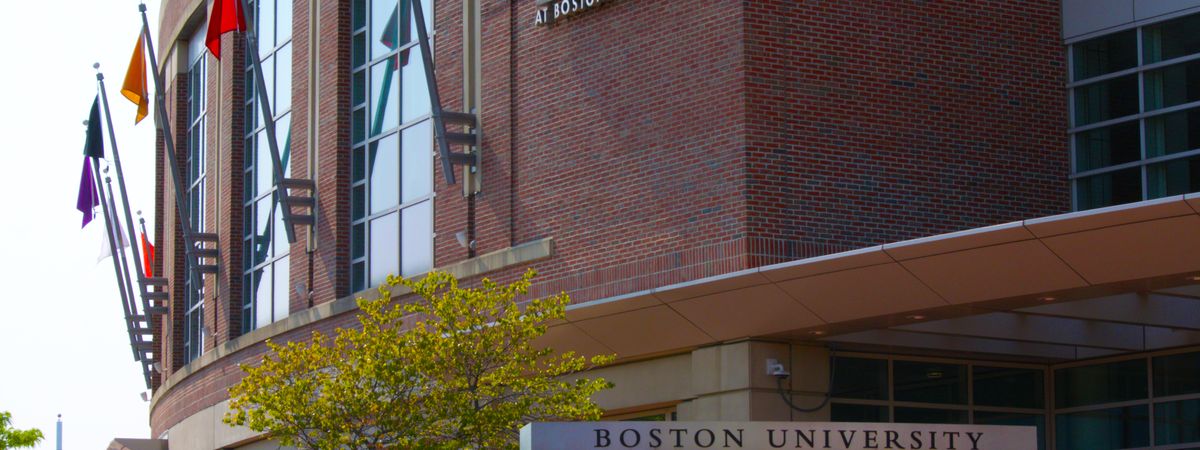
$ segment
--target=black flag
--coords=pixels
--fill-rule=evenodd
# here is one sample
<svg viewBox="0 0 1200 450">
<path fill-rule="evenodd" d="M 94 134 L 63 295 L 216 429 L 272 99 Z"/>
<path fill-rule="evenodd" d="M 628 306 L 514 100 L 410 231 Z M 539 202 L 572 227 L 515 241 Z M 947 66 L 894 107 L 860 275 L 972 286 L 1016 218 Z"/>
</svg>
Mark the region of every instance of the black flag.
<svg viewBox="0 0 1200 450">
<path fill-rule="evenodd" d="M 104 147 L 102 134 L 100 110 L 99 105 L 99 96 L 97 96 L 92 105 L 88 121 L 86 145 L 84 151 L 84 155 L 103 160 L 104 157 Z"/>
</svg>

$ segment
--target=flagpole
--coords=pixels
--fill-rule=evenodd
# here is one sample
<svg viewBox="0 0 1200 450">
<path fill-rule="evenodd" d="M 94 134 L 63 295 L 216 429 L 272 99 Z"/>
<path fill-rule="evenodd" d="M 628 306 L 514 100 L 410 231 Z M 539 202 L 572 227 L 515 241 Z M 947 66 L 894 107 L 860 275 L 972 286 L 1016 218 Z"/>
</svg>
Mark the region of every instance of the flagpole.
<svg viewBox="0 0 1200 450">
<path fill-rule="evenodd" d="M 142 215 L 141 209 L 137 213 L 140 227 L 143 239 L 145 239 L 147 244 L 153 246 L 149 242 L 149 238 L 148 234 L 146 230 L 145 221 Z M 147 255 L 145 262 L 147 264 L 153 265 L 156 258 L 152 255 Z M 146 273 L 153 273 L 153 267 L 149 267 Z M 151 275 L 147 275 L 148 279 Z M 147 249 L 143 249 L 144 252 Z M 139 240 L 139 245 L 141 242 Z"/>
<path fill-rule="evenodd" d="M 101 174 L 98 159 L 88 157 L 91 159 L 93 175 L 93 189 L 101 194 L 99 195 L 105 223 L 105 232 L 107 233 L 110 253 L 116 255 L 117 252 L 116 245 L 112 237 L 115 234 L 112 228 L 112 222 L 107 204 L 107 200 L 98 182 L 101 178 Z M 129 294 L 126 289 L 126 285 L 123 283 L 124 277 L 119 263 L 114 256 L 113 261 L 114 270 L 117 281 L 122 303 L 124 316 L 128 331 L 132 333 L 133 329 L 132 322 L 132 315 L 130 308 Z M 140 361 L 140 355 L 135 347 L 131 346 L 134 356 L 135 361 Z"/>
<path fill-rule="evenodd" d="M 187 271 L 191 286 L 199 293 L 200 285 L 196 276 L 196 271 L 193 266 L 198 262 L 195 258 L 194 232 L 189 217 L 190 213 L 186 209 L 188 205 L 183 196 L 185 189 L 179 179 L 180 174 L 174 140 L 165 104 L 165 96 L 162 91 L 163 81 L 158 65 L 149 28 L 145 4 L 140 4 L 139 9 L 143 23 L 142 33 L 146 44 L 155 86 L 155 109 L 157 118 L 156 122 L 163 132 L 165 151 L 174 187 L 174 193 L 183 236 Z"/>
<path fill-rule="evenodd" d="M 141 332 L 134 330 L 133 321 L 126 321 L 135 353 L 135 361 L 139 361 L 142 365 L 144 378 L 148 388 L 150 387 L 151 383 L 149 372 L 150 361 L 139 353 L 139 346 L 145 342 L 144 336 Z M 131 279 L 128 272 L 129 268 L 127 260 L 128 256 L 124 251 L 122 246 L 114 243 L 114 241 L 110 240 L 110 246 L 114 246 L 117 250 L 112 256 L 115 261 L 119 258 L 120 267 L 124 270 L 124 281 L 130 293 L 130 297 L 133 298 L 133 287 Z M 106 170 L 105 182 L 107 186 L 108 207 L 116 204 L 113 196 L 112 179 L 107 174 L 107 167 Z M 149 318 L 148 305 L 144 303 L 143 310 L 147 323 L 150 323 Z M 113 234 L 119 237 L 120 231 L 119 222 L 115 221 L 116 226 Z M 116 215 L 115 210 L 111 214 Z M 143 302 L 145 303 L 145 299 L 143 296 Z"/>
<path fill-rule="evenodd" d="M 104 108 L 104 113 L 116 169 L 118 185 L 122 202 L 125 222 L 127 226 L 127 233 L 131 244 L 136 240 L 135 230 L 129 203 L 126 186 L 123 175 L 123 171 L 114 129 L 112 124 L 111 113 L 107 96 L 103 73 L 99 71 L 99 63 L 94 65 L 97 71 L 96 77 L 100 88 L 101 97 Z M 140 250 L 135 245 L 131 245 L 133 252 L 134 266 L 137 270 L 137 277 L 140 286 L 145 284 L 145 278 L 141 260 Z"/>
<path fill-rule="evenodd" d="M 268 145 L 270 150 L 275 181 L 276 193 L 285 224 L 284 225 L 287 239 L 289 244 L 297 242 L 293 226 L 292 213 L 288 199 L 289 193 L 287 188 L 283 183 L 285 173 L 278 148 L 274 117 L 267 93 L 267 88 L 258 51 L 258 39 L 256 30 L 252 32 L 248 23 L 245 33 L 247 51 L 254 68 L 256 79 L 256 94 L 264 122 L 264 129 L 267 135 Z M 249 10 L 246 0 L 239 0 L 244 18 L 245 12 Z"/>
<path fill-rule="evenodd" d="M 120 237 L 119 222 L 115 220 L 111 205 L 113 201 L 111 189 L 111 178 L 105 177 L 109 182 L 108 191 L 98 180 L 102 179 L 98 160 L 92 157 L 93 167 L 101 197 L 101 205 L 103 212 L 111 257 L 117 277 L 117 281 L 121 294 L 128 333 L 133 334 L 133 316 L 136 311 L 132 306 L 131 301 L 133 294 L 132 284 L 127 272 L 128 265 L 123 263 L 124 252 L 118 244 Z M 136 346 L 132 346 L 135 361 L 142 361 L 141 356 L 137 350 Z M 134 338 L 136 342 L 140 342 L 140 338 Z"/>
</svg>

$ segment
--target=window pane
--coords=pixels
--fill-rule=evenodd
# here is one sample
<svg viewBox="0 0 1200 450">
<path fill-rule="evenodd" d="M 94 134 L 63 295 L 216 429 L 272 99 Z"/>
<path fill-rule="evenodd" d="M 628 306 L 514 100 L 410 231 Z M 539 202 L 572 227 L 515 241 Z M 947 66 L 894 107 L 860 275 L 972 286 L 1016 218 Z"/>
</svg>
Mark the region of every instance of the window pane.
<svg viewBox="0 0 1200 450">
<path fill-rule="evenodd" d="M 370 44 L 372 49 L 371 54 L 372 58 L 376 58 L 387 53 L 401 43 L 397 38 L 398 28 L 398 9 L 396 0 L 373 0 L 371 4 L 372 16 L 371 21 Z"/>
<path fill-rule="evenodd" d="M 292 103 L 292 45 L 288 44 L 279 49 L 275 55 L 276 61 L 276 73 L 274 77 L 276 81 L 275 95 L 272 99 L 273 114 L 277 115 L 290 111 Z"/>
<path fill-rule="evenodd" d="M 278 194 L 274 194 L 270 197 L 275 200 L 273 203 L 272 219 L 273 225 L 272 229 L 273 237 L 273 252 L 270 256 L 275 257 L 289 253 L 290 245 L 287 240 L 286 232 L 284 225 L 281 208 L 278 202 Z"/>
<path fill-rule="evenodd" d="M 944 424 L 964 424 L 968 423 L 968 415 L 966 410 L 950 410 L 925 408 L 895 407 L 895 423 L 921 423 Z"/>
<path fill-rule="evenodd" d="M 1192 157 L 1192 158 L 1176 160 L 1152 165 L 1147 168 L 1148 184 L 1148 194 L 1151 199 L 1200 191 L 1200 157 Z"/>
<path fill-rule="evenodd" d="M 1194 61 L 1172 66 L 1160 70 L 1150 71 L 1145 74 L 1145 99 L 1147 111 L 1200 100 L 1200 61 Z"/>
<path fill-rule="evenodd" d="M 399 134 L 392 134 L 370 144 L 369 160 L 370 210 L 372 214 L 397 206 L 399 201 Z"/>
<path fill-rule="evenodd" d="M 1132 30 L 1102 37 L 1073 45 L 1074 75 L 1074 80 L 1080 80 L 1133 67 L 1137 64 L 1137 55 L 1136 30 Z"/>
<path fill-rule="evenodd" d="M 1111 363 L 1060 369 L 1055 372 L 1056 407 L 1064 408 L 1147 398 L 1147 363 L 1142 358 Z"/>
<path fill-rule="evenodd" d="M 425 77 L 424 68 L 420 50 L 412 51 L 407 63 L 403 68 L 402 122 L 409 122 L 430 113 L 431 105 L 428 87 Z"/>
<path fill-rule="evenodd" d="M 369 286 L 375 286 L 385 281 L 387 276 L 398 273 L 399 221 L 399 213 L 392 213 L 370 222 L 369 249 L 370 272 L 368 282 Z"/>
<path fill-rule="evenodd" d="M 364 150 L 361 146 L 352 150 L 352 182 L 356 182 L 364 180 L 366 171 L 365 172 Z"/>
<path fill-rule="evenodd" d="M 1038 449 L 1044 449 L 1046 444 L 1045 433 L 1046 423 L 1045 416 L 1038 414 L 1025 414 L 977 411 L 974 414 L 974 424 L 984 425 L 1036 426 L 1037 428 Z"/>
<path fill-rule="evenodd" d="M 256 265 L 263 263 L 272 255 L 272 245 L 274 241 L 271 228 L 271 213 L 275 204 L 273 200 L 273 196 L 269 196 L 256 202 L 256 224 L 255 251 L 253 257 L 253 264 Z"/>
<path fill-rule="evenodd" d="M 830 421 L 837 422 L 884 423 L 888 422 L 888 408 L 884 406 L 832 403 L 830 409 Z"/>
<path fill-rule="evenodd" d="M 351 133 L 352 137 L 352 142 L 357 143 L 361 142 L 365 139 L 366 117 L 366 108 L 361 108 L 353 111 L 352 114 Z"/>
<path fill-rule="evenodd" d="M 363 185 L 355 186 L 352 191 L 352 219 L 355 220 L 361 219 L 365 217 L 366 188 L 365 184 Z"/>
<path fill-rule="evenodd" d="M 352 226 L 352 248 L 351 259 L 357 259 L 365 256 L 365 225 L 361 223 Z"/>
<path fill-rule="evenodd" d="M 357 107 L 365 102 L 366 80 L 365 81 L 366 71 L 360 71 L 355 73 L 354 72 L 352 84 L 352 106 Z"/>
<path fill-rule="evenodd" d="M 1200 108 L 1152 117 L 1146 120 L 1146 149 L 1147 157 L 1156 157 L 1200 148 Z"/>
<path fill-rule="evenodd" d="M 1147 404 L 1128 407 L 1057 415 L 1055 420 L 1056 430 L 1056 449 L 1061 450 L 1102 450 L 1149 446 L 1149 420 Z"/>
<path fill-rule="evenodd" d="M 1043 370 L 994 367 L 973 366 L 974 400 L 975 405 L 1005 407 L 1040 408 L 1044 407 L 1044 374 Z"/>
<path fill-rule="evenodd" d="M 1155 437 L 1155 443 L 1159 445 L 1184 443 L 1200 441 L 1200 399 L 1192 399 L 1183 401 L 1155 404 L 1155 417 L 1154 421 Z"/>
<path fill-rule="evenodd" d="M 256 148 L 257 149 L 255 167 L 257 186 L 256 192 L 263 194 L 272 190 L 274 178 L 273 173 L 273 162 L 266 131 L 259 131 L 256 135 L 257 139 Z"/>
<path fill-rule="evenodd" d="M 272 285 L 271 268 L 269 265 L 255 273 L 255 302 L 256 328 L 260 328 L 272 323 L 271 301 Z"/>
<path fill-rule="evenodd" d="M 402 172 L 402 194 L 401 203 L 407 203 L 428 195 L 433 191 L 433 147 L 432 122 L 427 120 L 404 130 L 402 148 L 403 153 Z"/>
<path fill-rule="evenodd" d="M 261 5 L 258 9 L 259 50 L 260 54 L 268 54 L 275 46 L 277 41 L 275 39 L 275 9 L 274 0 L 263 0 Z"/>
<path fill-rule="evenodd" d="M 394 59 L 390 59 L 376 64 L 371 69 L 371 96 L 370 100 L 371 114 L 371 130 L 368 136 L 374 136 L 398 126 L 400 117 L 398 112 L 399 98 L 399 81 Z"/>
<path fill-rule="evenodd" d="M 277 17 L 276 21 L 277 29 L 276 38 L 278 43 L 286 42 L 291 36 L 293 17 L 293 0 L 277 0 L 276 11 Z"/>
<path fill-rule="evenodd" d="M 1079 210 L 1083 210 L 1140 201 L 1141 197 L 1141 170 L 1136 167 L 1107 173 L 1079 179 L 1076 183 Z"/>
<path fill-rule="evenodd" d="M 832 391 L 832 396 L 839 398 L 870 399 L 887 400 L 888 395 L 887 378 L 887 361 L 877 359 L 843 358 L 833 358 L 833 369 L 834 377 Z"/>
<path fill-rule="evenodd" d="M 1200 34 L 1195 33 L 1200 27 L 1200 15 L 1193 15 L 1144 28 L 1143 34 L 1145 59 L 1147 64 L 1167 60 L 1200 52 Z"/>
<path fill-rule="evenodd" d="M 1074 89 L 1075 105 L 1075 126 L 1080 126 L 1139 113 L 1138 75 L 1131 75 L 1082 86 Z"/>
<path fill-rule="evenodd" d="M 367 59 L 366 54 L 366 43 L 367 37 L 366 33 L 357 33 L 352 39 L 352 67 L 357 68 L 365 64 Z"/>
<path fill-rule="evenodd" d="M 353 26 L 356 30 L 366 25 L 366 0 L 353 0 Z"/>
<path fill-rule="evenodd" d="M 433 250 L 432 245 L 432 216 L 433 212 L 432 201 L 426 201 L 403 210 L 403 222 L 402 229 L 403 233 L 402 250 L 403 254 L 401 271 L 404 276 L 410 276 L 419 274 L 429 271 L 432 267 Z"/>
<path fill-rule="evenodd" d="M 278 101 L 275 91 L 275 72 L 274 63 L 275 59 L 274 55 L 269 56 L 265 53 L 262 53 L 263 60 L 260 62 L 263 69 L 264 81 L 264 93 L 269 96 L 270 104 L 273 108 L 272 112 L 277 113 L 274 108 Z M 261 107 L 256 107 L 256 112 L 260 119 L 259 123 L 266 123 L 261 121 L 262 115 Z"/>
<path fill-rule="evenodd" d="M 966 371 L 966 366 L 953 364 L 907 361 L 894 361 L 893 366 L 894 388 L 894 396 L 897 401 L 958 404 L 966 404 L 967 400 Z M 897 421 L 901 415 L 897 411 Z"/>
<path fill-rule="evenodd" d="M 1139 160 L 1141 156 L 1140 125 L 1136 120 L 1103 128 L 1085 131 L 1075 135 L 1076 149 L 1076 171 L 1081 172 Z"/>
<path fill-rule="evenodd" d="M 1153 359 L 1154 391 L 1156 397 L 1200 393 L 1200 352 L 1157 357 Z"/>
<path fill-rule="evenodd" d="M 289 257 L 283 257 L 274 264 L 273 275 L 274 273 L 274 296 L 272 301 L 273 307 L 272 322 L 281 320 L 287 317 L 289 310 L 289 294 L 290 290 L 289 281 Z"/>
<path fill-rule="evenodd" d="M 352 292 L 359 292 L 366 289 L 365 278 L 366 277 L 365 270 L 365 262 L 360 262 L 352 264 L 351 277 L 351 282 Z"/>
</svg>

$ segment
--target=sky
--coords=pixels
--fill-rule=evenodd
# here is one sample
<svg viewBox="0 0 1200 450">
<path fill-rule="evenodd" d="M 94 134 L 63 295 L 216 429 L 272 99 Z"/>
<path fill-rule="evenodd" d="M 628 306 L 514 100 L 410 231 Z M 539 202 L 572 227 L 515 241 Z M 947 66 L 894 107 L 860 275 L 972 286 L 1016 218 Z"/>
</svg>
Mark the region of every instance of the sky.
<svg viewBox="0 0 1200 450">
<path fill-rule="evenodd" d="M 57 0 L 53 1 L 8 1 L 0 18 L 0 49 L 6 61 L 0 73 L 0 258 L 0 411 L 10 411 L 16 428 L 38 427 L 46 436 L 37 449 L 55 449 L 55 416 L 62 413 L 64 449 L 105 448 L 114 437 L 149 438 L 148 405 L 139 395 L 146 391 L 139 363 L 134 362 L 125 328 L 112 262 L 108 259 L 97 263 L 104 221 L 97 220 L 80 230 L 81 214 L 75 207 L 83 159 L 84 121 L 98 89 L 93 64 L 99 62 L 104 73 L 131 204 L 146 213 L 148 229 L 153 230 L 154 130 L 151 118 L 134 127 L 135 106 L 118 94 L 141 24 L 137 0 Z M 158 0 L 147 1 L 153 36 L 157 36 Z M 110 163 L 114 154 L 106 132 L 106 152 Z"/>
</svg>

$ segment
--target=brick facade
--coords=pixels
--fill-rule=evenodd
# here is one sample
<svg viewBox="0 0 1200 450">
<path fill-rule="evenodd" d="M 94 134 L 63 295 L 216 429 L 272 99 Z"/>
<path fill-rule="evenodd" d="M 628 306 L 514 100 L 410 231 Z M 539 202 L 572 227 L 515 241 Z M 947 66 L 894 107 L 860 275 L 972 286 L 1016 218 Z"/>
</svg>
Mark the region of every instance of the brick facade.
<svg viewBox="0 0 1200 450">
<path fill-rule="evenodd" d="M 1057 0 L 1022 2 L 850 2 L 742 1 L 671 2 L 614 0 L 553 27 L 534 26 L 534 0 L 482 1 L 482 193 L 465 199 L 460 185 L 448 186 L 435 164 L 435 266 L 442 267 L 469 258 L 454 234 L 471 230 L 481 254 L 552 236 L 556 254 L 537 263 L 536 296 L 565 291 L 578 303 L 779 262 L 1068 210 L 1065 79 Z M 311 289 L 311 303 L 322 303 L 349 295 L 350 155 L 350 1 L 294 1 L 292 174 L 316 180 L 318 204 L 314 241 L 303 226 L 291 250 L 290 280 Z M 210 297 L 220 344 L 238 335 L 241 292 L 240 83 L 221 84 L 221 123 L 213 125 L 219 144 L 219 191 L 209 192 L 220 213 L 222 268 Z M 228 396 L 224 390 L 241 376 L 237 364 L 259 359 L 264 347 L 258 344 L 196 372 L 168 391 L 150 414 L 154 435 Z M 435 19 L 438 79 L 445 108 L 462 109 L 462 2 L 438 0 Z M 163 260 L 181 281 L 180 245 L 165 247 Z M 240 55 L 220 64 L 221 79 L 239 79 L 241 59 Z M 161 191 L 157 224 L 171 224 L 169 187 Z M 310 297 L 290 287 L 292 313 L 310 307 Z M 316 324 L 323 332 L 354 320 L 345 314 Z M 488 273 L 493 279 L 510 280 L 524 267 Z M 174 24 L 175 0 L 161 23 L 165 30 Z M 240 41 L 226 37 L 223 50 L 235 54 Z M 174 370 L 183 358 L 168 352 Z M 306 337 L 311 328 L 290 333 Z"/>
</svg>

